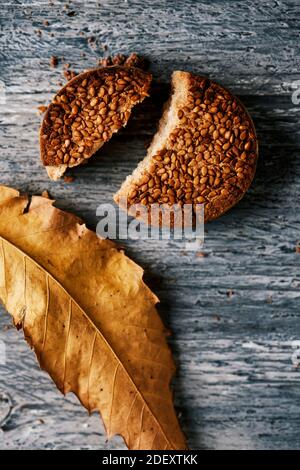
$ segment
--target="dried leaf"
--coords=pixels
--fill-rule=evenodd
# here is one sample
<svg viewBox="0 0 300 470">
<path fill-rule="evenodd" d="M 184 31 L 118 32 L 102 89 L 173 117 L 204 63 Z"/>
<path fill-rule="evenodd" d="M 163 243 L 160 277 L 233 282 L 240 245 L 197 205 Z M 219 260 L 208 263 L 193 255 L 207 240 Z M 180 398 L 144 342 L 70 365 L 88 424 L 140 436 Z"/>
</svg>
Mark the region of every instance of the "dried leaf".
<svg viewBox="0 0 300 470">
<path fill-rule="evenodd" d="M 174 372 L 174 364 L 165 338 L 166 332 L 155 308 L 156 297 L 142 281 L 143 271 L 110 241 L 100 239 L 73 215 L 55 208 L 51 199 L 35 196 L 30 200 L 13 189 L 0 186 L 0 298 L 12 316 L 17 328 L 23 328 L 25 337 L 34 349 L 41 367 L 46 370 L 63 393 L 74 392 L 82 403 L 90 412 L 96 410 L 100 412 L 109 437 L 120 433 L 130 449 L 186 449 L 185 440 L 181 432 L 173 406 L 169 384 Z"/>
</svg>

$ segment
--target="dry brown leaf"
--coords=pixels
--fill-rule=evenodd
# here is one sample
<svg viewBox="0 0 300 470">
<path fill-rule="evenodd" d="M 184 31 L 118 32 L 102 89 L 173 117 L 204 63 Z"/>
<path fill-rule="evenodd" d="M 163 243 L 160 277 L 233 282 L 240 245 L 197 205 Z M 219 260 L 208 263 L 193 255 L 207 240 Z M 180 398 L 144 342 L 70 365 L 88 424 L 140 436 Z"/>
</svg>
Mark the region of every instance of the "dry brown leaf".
<svg viewBox="0 0 300 470">
<path fill-rule="evenodd" d="M 14 189 L 0 186 L 0 298 L 12 316 L 17 328 L 23 328 L 26 339 L 34 349 L 41 367 L 47 371 L 63 393 L 74 392 L 89 411 L 99 410 L 109 437 L 120 433 L 130 449 L 186 449 L 186 444 L 174 410 L 169 384 L 174 372 L 174 365 L 166 340 L 166 332 L 154 306 L 158 300 L 142 280 L 143 270 L 117 249 L 114 243 L 100 239 L 73 215 L 53 207 L 53 201 L 47 198 L 22 196 Z"/>
</svg>

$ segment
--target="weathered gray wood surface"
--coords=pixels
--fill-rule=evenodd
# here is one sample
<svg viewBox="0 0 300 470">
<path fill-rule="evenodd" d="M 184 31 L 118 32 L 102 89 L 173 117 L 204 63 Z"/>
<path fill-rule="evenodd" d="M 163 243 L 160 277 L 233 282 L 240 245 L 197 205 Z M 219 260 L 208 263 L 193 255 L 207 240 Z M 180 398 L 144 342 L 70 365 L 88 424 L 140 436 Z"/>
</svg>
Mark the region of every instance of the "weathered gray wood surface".
<svg viewBox="0 0 300 470">
<path fill-rule="evenodd" d="M 256 179 L 249 193 L 239 205 L 219 220 L 206 226 L 205 258 L 186 251 L 183 243 L 132 241 L 126 243 L 127 253 L 144 267 L 147 280 L 161 300 L 160 312 L 174 333 L 171 343 L 179 369 L 174 385 L 177 409 L 192 448 L 245 449 L 300 448 L 300 369 L 296 368 L 300 336 L 300 256 L 295 249 L 300 234 L 299 193 L 300 189 L 299 134 L 300 105 L 294 105 L 291 100 L 292 83 L 300 77 L 300 16 L 298 0 L 196 2 L 192 1 L 72 1 L 66 9 L 64 1 L 1 1 L 0 15 L 1 23 L 0 79 L 5 83 L 7 103 L 0 108 L 1 182 L 31 192 L 47 189 L 58 201 L 58 206 L 74 211 L 95 227 L 97 204 L 109 201 L 121 182 L 145 153 L 144 146 L 154 131 L 167 90 L 166 84 L 173 69 L 193 70 L 206 74 L 230 87 L 248 107 L 256 123 L 260 140 L 260 160 Z M 153 74 L 163 82 L 155 88 L 153 97 L 137 111 L 128 128 L 113 139 L 88 166 L 73 171 L 76 178 L 73 184 L 51 183 L 39 162 L 37 106 L 48 102 L 61 77 L 61 68 L 49 69 L 49 57 L 54 54 L 68 62 L 78 71 L 93 66 L 103 54 L 139 51 L 151 59 Z M 2 308 L 0 318 L 0 343 L 7 353 L 6 364 L 0 364 L 0 448 L 123 448 L 122 439 L 114 438 L 108 445 L 98 415 L 89 418 L 73 396 L 62 397 L 47 376 L 39 370 L 32 352 L 14 329 L 6 329 L 11 320 Z"/>
</svg>

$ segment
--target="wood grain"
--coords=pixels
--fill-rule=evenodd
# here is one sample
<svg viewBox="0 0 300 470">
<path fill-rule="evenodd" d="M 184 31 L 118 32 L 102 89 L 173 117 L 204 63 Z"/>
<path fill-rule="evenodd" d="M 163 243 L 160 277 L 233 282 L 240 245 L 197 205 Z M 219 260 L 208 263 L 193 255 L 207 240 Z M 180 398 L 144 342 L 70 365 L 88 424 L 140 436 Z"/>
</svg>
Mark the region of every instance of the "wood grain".
<svg viewBox="0 0 300 470">
<path fill-rule="evenodd" d="M 173 332 L 171 342 L 178 366 L 178 373 L 174 386 L 177 409 L 192 448 L 233 449 L 292 449 L 300 446 L 300 374 L 295 353 L 299 347 L 300 254 L 295 252 L 300 235 L 300 217 L 298 209 L 300 165 L 299 159 L 300 141 L 299 130 L 300 108 L 291 102 L 292 83 L 300 78 L 300 59 L 299 48 L 300 26 L 299 4 L 298 0 L 254 1 L 142 1 L 72 1 L 67 9 L 62 1 L 9 1 L 1 2 L 0 21 L 0 78 L 6 87 L 6 105 L 0 104 L 1 183 L 34 193 L 47 189 L 58 201 L 58 205 L 81 216 L 94 228 L 97 222 L 96 209 L 101 202 L 109 202 L 125 177 L 145 154 L 145 147 L 154 131 L 164 101 L 168 94 L 168 80 L 173 69 L 184 69 L 205 74 L 227 86 L 242 99 L 256 122 L 260 143 L 260 157 L 257 175 L 250 191 L 238 206 L 220 219 L 206 226 L 206 242 L 200 253 L 188 251 L 183 242 L 122 241 L 128 254 L 145 268 L 147 281 L 161 299 L 160 313 Z M 62 78 L 62 63 L 69 62 L 76 71 L 94 66 L 104 54 L 140 52 L 149 57 L 154 75 L 159 81 L 154 87 L 152 96 L 135 113 L 128 127 L 114 138 L 90 164 L 73 172 L 76 179 L 72 184 L 50 182 L 39 160 L 37 106 L 49 101 Z M 73 396 L 62 397 L 46 375 L 39 370 L 33 354 L 16 331 L 8 328 L 11 320 L 1 309 L 0 322 L 0 341 L 6 351 L 6 362 L 0 361 L 0 448 L 98 448 L 125 448 L 118 437 L 107 443 L 98 415 L 88 416 Z M 59 58 L 59 68 L 51 69 L 49 64 L 52 54 Z"/>
</svg>

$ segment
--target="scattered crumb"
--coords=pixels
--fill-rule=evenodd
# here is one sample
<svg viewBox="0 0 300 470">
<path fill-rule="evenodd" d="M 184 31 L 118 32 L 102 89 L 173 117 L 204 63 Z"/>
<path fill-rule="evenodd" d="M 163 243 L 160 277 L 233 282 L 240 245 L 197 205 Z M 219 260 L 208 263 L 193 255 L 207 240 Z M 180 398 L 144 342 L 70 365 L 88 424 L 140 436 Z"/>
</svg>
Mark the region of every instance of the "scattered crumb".
<svg viewBox="0 0 300 470">
<path fill-rule="evenodd" d="M 70 64 L 68 63 L 66 63 L 62 66 L 64 67 L 63 74 L 67 81 L 68 81 L 75 77 L 78 74 L 75 71 L 71 70 L 70 69 Z"/>
<path fill-rule="evenodd" d="M 146 59 L 145 57 L 137 55 L 136 53 L 132 53 L 126 60 L 124 65 L 128 67 L 136 67 L 145 70 L 149 67 L 149 63 Z"/>
<path fill-rule="evenodd" d="M 47 107 L 48 106 L 42 105 L 41 106 L 37 106 L 39 107 L 37 108 L 40 113 L 43 114 L 45 111 L 46 113 Z"/>
<path fill-rule="evenodd" d="M 52 56 L 50 59 L 50 63 L 51 67 L 56 68 L 58 64 L 58 58 L 56 56 Z"/>
<path fill-rule="evenodd" d="M 227 296 L 227 297 L 231 298 L 234 294 L 234 291 L 231 289 L 229 289 L 226 294 Z"/>
<path fill-rule="evenodd" d="M 212 319 L 213 317 L 213 320 L 217 321 L 221 321 L 221 319 L 220 315 L 213 315 Z"/>
<path fill-rule="evenodd" d="M 74 17 L 76 14 L 76 12 L 72 10 L 72 11 L 67 12 L 67 16 L 72 17 Z"/>
<path fill-rule="evenodd" d="M 88 37 L 87 40 L 88 44 L 91 48 L 95 48 L 95 43 L 96 41 L 94 36 L 90 36 L 92 37 Z"/>
<path fill-rule="evenodd" d="M 118 55 L 105 57 L 99 60 L 99 66 L 105 67 L 115 65 L 124 65 L 126 61 L 126 56 L 121 54 L 116 54 Z"/>
<path fill-rule="evenodd" d="M 296 253 L 300 253 L 300 241 L 298 241 L 295 248 Z"/>
<path fill-rule="evenodd" d="M 2 329 L 3 331 L 7 331 L 14 328 L 15 327 L 11 324 L 7 324 L 9 325 L 4 325 Z"/>
<path fill-rule="evenodd" d="M 266 303 L 272 304 L 273 303 L 273 299 L 272 295 L 269 295 L 266 300 L 268 302 Z"/>
<path fill-rule="evenodd" d="M 203 258 L 207 257 L 208 255 L 207 253 L 203 252 L 199 251 L 201 252 L 197 252 L 196 255 L 196 257 Z"/>
<path fill-rule="evenodd" d="M 43 22 L 44 26 L 49 26 L 49 21 L 48 20 L 44 20 Z"/>
<path fill-rule="evenodd" d="M 144 57 L 140 56 L 139 56 L 135 53 L 133 53 L 128 56 L 121 54 L 117 54 L 114 56 L 108 56 L 103 58 L 98 61 L 99 66 L 104 67 L 115 65 L 123 65 L 127 67 L 134 67 L 144 69 L 148 68 L 148 63 Z"/>
<path fill-rule="evenodd" d="M 72 176 L 64 176 L 64 182 L 67 183 L 71 183 L 73 182 L 75 178 Z"/>
<path fill-rule="evenodd" d="M 42 191 L 41 196 L 42 194 L 42 197 L 49 199 L 50 199 L 50 196 L 47 190 L 43 190 L 45 191 Z"/>
<path fill-rule="evenodd" d="M 63 74 L 67 81 L 68 81 L 75 77 L 77 74 L 76 72 L 68 69 L 64 69 Z"/>
</svg>

